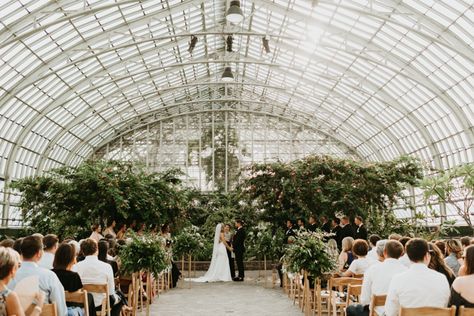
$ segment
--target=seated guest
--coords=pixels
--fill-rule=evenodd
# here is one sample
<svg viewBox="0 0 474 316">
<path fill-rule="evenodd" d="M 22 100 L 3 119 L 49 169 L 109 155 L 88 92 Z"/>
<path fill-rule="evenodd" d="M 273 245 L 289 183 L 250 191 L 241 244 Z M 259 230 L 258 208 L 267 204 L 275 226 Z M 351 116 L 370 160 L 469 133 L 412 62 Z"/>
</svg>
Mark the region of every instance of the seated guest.
<svg viewBox="0 0 474 316">
<path fill-rule="evenodd" d="M 382 249 L 384 260 L 380 264 L 375 264 L 368 268 L 364 276 L 360 301 L 360 304 L 354 305 L 349 305 L 346 310 L 347 316 L 362 316 L 369 315 L 369 306 L 372 295 L 386 295 L 393 276 L 402 273 L 408 269 L 398 259 L 403 253 L 403 246 L 397 240 L 390 240 L 388 241 L 378 241 L 377 246 L 383 244 L 386 246 Z M 377 315 L 383 315 L 384 308 L 381 306 L 376 308 Z"/>
<path fill-rule="evenodd" d="M 440 250 L 444 257 L 446 257 L 448 254 L 446 248 L 446 242 L 442 240 L 438 240 L 433 243 L 440 249 Z"/>
<path fill-rule="evenodd" d="M 464 249 L 468 247 L 469 245 L 470 247 L 471 241 L 471 237 L 467 236 L 465 236 L 461 238 L 460 241 L 463 248 Z M 472 240 L 474 240 L 473 238 Z"/>
<path fill-rule="evenodd" d="M 53 268 L 53 264 L 55 253 L 58 247 L 59 240 L 57 236 L 53 234 L 47 234 L 43 239 L 44 251 L 40 261 L 38 263 L 39 266 L 44 268 L 50 270 Z"/>
<path fill-rule="evenodd" d="M 390 240 L 395 240 L 399 241 L 402 237 L 400 234 L 394 233 L 392 234 L 390 234 L 388 238 Z"/>
<path fill-rule="evenodd" d="M 13 246 L 15 242 L 13 239 L 12 239 L 9 238 L 5 239 L 0 242 L 0 246 L 2 247 L 9 248 L 13 248 Z"/>
<path fill-rule="evenodd" d="M 101 240 L 98 244 L 98 259 L 103 262 L 107 263 L 112 267 L 113 271 L 114 277 L 118 276 L 118 267 L 117 262 L 108 258 L 109 257 L 108 253 L 109 247 L 109 242 L 105 240 Z"/>
<path fill-rule="evenodd" d="M 338 261 L 338 271 L 345 271 L 347 270 L 354 259 L 354 257 L 352 251 L 352 247 L 354 240 L 352 237 L 347 237 L 342 240 L 342 250 L 339 256 Z"/>
<path fill-rule="evenodd" d="M 81 251 L 86 258 L 82 261 L 77 263 L 74 267 L 81 278 L 82 284 L 108 284 L 108 288 L 110 296 L 111 316 L 119 316 L 121 311 L 122 305 L 121 301 L 115 291 L 114 277 L 112 267 L 107 263 L 103 262 L 98 259 L 98 243 L 93 239 L 90 238 L 83 241 L 81 245 Z M 101 310 L 104 294 L 96 293 L 92 293 L 94 299 L 93 300 L 97 310 Z"/>
<path fill-rule="evenodd" d="M 410 260 L 413 262 L 407 271 L 394 275 L 390 283 L 385 306 L 385 316 L 397 316 L 401 307 L 409 308 L 424 307 L 446 307 L 448 302 L 450 293 L 449 284 L 445 276 L 440 273 L 428 268 L 428 264 L 430 260 L 430 256 L 428 243 L 424 240 L 419 238 L 413 238 L 406 244 L 406 251 Z"/>
<path fill-rule="evenodd" d="M 412 263 L 409 258 L 406 252 L 406 250 L 401 258 L 399 259 L 405 266 L 410 267 L 410 266 Z M 406 246 L 407 242 L 411 239 L 408 237 L 401 237 L 399 240 L 403 246 L 405 250 Z"/>
<path fill-rule="evenodd" d="M 57 314 L 60 316 L 67 316 L 67 309 L 65 299 L 64 289 L 61 283 L 55 273 L 47 269 L 37 266 L 41 258 L 43 250 L 43 245 L 41 239 L 35 236 L 29 236 L 24 238 L 21 245 L 21 249 L 23 260 L 21 266 L 18 270 L 14 279 L 10 283 L 9 287 L 15 289 L 16 285 L 24 279 L 33 276 L 37 276 L 39 281 L 39 289 L 45 293 L 46 292 L 45 303 L 55 303 L 57 308 Z M 23 293 L 16 293 L 21 296 Z"/>
<path fill-rule="evenodd" d="M 21 245 L 23 241 L 23 238 L 19 238 L 17 239 L 16 239 L 13 245 L 13 249 L 19 254 L 20 254 L 20 258 L 22 254 L 21 253 Z"/>
<path fill-rule="evenodd" d="M 89 238 L 93 239 L 97 242 L 98 242 L 104 237 L 101 234 L 101 225 L 99 224 L 93 224 L 91 230 L 92 228 L 92 232 Z"/>
<path fill-rule="evenodd" d="M 374 264 L 382 262 L 385 260 L 384 249 L 385 251 L 385 246 L 388 241 L 388 240 L 383 239 L 385 240 L 379 240 L 376 244 L 376 248 L 375 246 L 377 256 L 377 260 L 374 261 L 373 259 L 369 258 L 368 259 L 373 261 L 374 263 Z M 403 250 L 403 245 L 402 248 Z"/>
<path fill-rule="evenodd" d="M 340 275 L 350 277 L 352 276 L 364 274 L 365 272 L 374 262 L 366 258 L 368 251 L 368 243 L 362 239 L 358 239 L 354 241 L 352 248 L 352 252 L 357 258 L 353 260 L 349 267 L 345 272 Z"/>
<path fill-rule="evenodd" d="M 441 273 L 446 276 L 447 279 L 450 287 L 453 282 L 455 278 L 454 272 L 447 266 L 444 260 L 444 258 L 439 248 L 434 244 L 430 242 L 429 245 L 429 252 L 431 256 L 430 262 L 429 262 L 428 266 L 429 268 Z"/>
<path fill-rule="evenodd" d="M 65 243 L 62 243 L 57 249 L 53 263 L 53 271 L 58 277 L 60 281 L 63 286 L 65 291 L 71 292 L 75 292 L 83 288 L 82 282 L 78 273 L 72 271 L 72 267 L 76 264 L 76 251 L 73 245 Z M 89 309 L 89 315 L 95 315 L 95 307 L 93 299 L 92 294 L 88 293 Z M 68 309 L 68 314 L 75 315 L 74 310 L 84 306 L 79 306 L 75 303 L 66 302 Z"/>
<path fill-rule="evenodd" d="M 369 244 L 370 250 L 367 255 L 368 258 L 374 260 L 374 261 L 378 260 L 379 257 L 377 253 L 376 245 L 379 240 L 381 240 L 381 238 L 379 235 L 373 234 L 369 236 Z"/>
<path fill-rule="evenodd" d="M 367 240 L 367 234 L 368 236 L 367 230 L 363 222 L 363 218 L 360 216 L 356 216 L 355 219 L 355 223 L 357 227 L 357 229 L 355 233 L 355 239 L 360 239 Z"/>
<path fill-rule="evenodd" d="M 20 261 L 20 255 L 10 247 L 7 248 L 2 246 L 0 248 L 0 315 L 10 316 L 11 315 L 19 316 L 30 315 L 37 316 L 41 314 L 44 298 L 44 293 L 39 292 L 35 298 L 35 304 L 31 304 L 25 312 L 21 305 L 20 300 L 17 294 L 9 289 L 7 285 L 15 276 L 15 274 L 18 269 Z"/>
<path fill-rule="evenodd" d="M 470 308 L 474 308 L 474 248 L 474 244 L 466 248 L 463 266 L 463 276 L 456 278 L 452 285 L 450 301 L 449 302 L 449 306 L 453 305 L 458 306 L 464 305 L 466 307 Z"/>
<path fill-rule="evenodd" d="M 458 275 L 459 269 L 462 263 L 461 259 L 463 250 L 461 243 L 457 240 L 453 239 L 446 241 L 446 254 L 448 255 L 444 260 L 447 266 L 451 268 L 456 276 Z"/>
</svg>

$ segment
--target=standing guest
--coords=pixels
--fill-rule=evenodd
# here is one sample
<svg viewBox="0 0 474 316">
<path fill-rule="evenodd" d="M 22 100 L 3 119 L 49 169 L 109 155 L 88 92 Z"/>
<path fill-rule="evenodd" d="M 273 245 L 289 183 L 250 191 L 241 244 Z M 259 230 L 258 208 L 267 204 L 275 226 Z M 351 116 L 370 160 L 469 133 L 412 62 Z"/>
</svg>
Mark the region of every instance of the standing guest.
<svg viewBox="0 0 474 316">
<path fill-rule="evenodd" d="M 456 276 L 458 276 L 458 273 L 462 263 L 462 258 L 461 260 L 463 250 L 462 247 L 461 243 L 457 240 L 453 239 L 446 241 L 446 254 L 449 254 L 448 255 L 444 260 L 447 266 L 451 268 Z"/>
<path fill-rule="evenodd" d="M 385 316 L 394 316 L 398 315 L 400 308 L 433 307 L 446 307 L 449 299 L 450 293 L 449 284 L 445 276 L 440 273 L 428 268 L 428 264 L 430 261 L 430 256 L 428 243 L 424 240 L 419 238 L 414 238 L 409 241 L 406 246 L 406 251 L 409 258 L 413 263 L 408 270 L 397 275 L 394 275 L 390 284 L 385 305 Z"/>
<path fill-rule="evenodd" d="M 440 250 L 435 244 L 430 242 L 429 245 L 429 252 L 431 257 L 430 261 L 428 265 L 429 268 L 441 273 L 445 276 L 450 286 L 453 282 L 455 278 L 455 275 L 451 268 L 449 268 L 446 264 L 444 260 L 444 258 Z"/>
<path fill-rule="evenodd" d="M 451 295 L 449 303 L 450 306 L 453 305 L 459 306 L 464 305 L 465 307 L 472 308 L 474 307 L 474 245 L 470 245 L 465 250 L 465 254 L 463 266 L 463 275 L 459 277 L 453 282 L 451 291 Z"/>
<path fill-rule="evenodd" d="M 367 240 L 367 236 L 368 236 L 367 230 L 363 222 L 363 218 L 360 216 L 356 216 L 355 219 L 355 223 L 357 227 L 356 233 L 355 236 L 356 239 L 360 239 Z"/>
<path fill-rule="evenodd" d="M 321 219 L 321 229 L 323 232 L 330 233 L 331 231 L 331 224 L 328 219 L 327 216 L 322 216 Z"/>
<path fill-rule="evenodd" d="M 118 237 L 117 236 L 115 232 L 116 221 L 114 220 L 112 220 L 104 231 L 104 235 L 110 235 L 114 238 Z"/>
<path fill-rule="evenodd" d="M 298 231 L 301 232 L 306 230 L 305 226 L 305 222 L 303 218 L 298 218 L 297 223 L 298 227 Z"/>
<path fill-rule="evenodd" d="M 60 281 L 63 286 L 65 291 L 71 292 L 75 292 L 83 288 L 83 285 L 80 277 L 78 273 L 72 271 L 72 267 L 76 264 L 76 250 L 72 244 L 62 243 L 58 248 L 55 254 L 53 265 L 53 271 L 58 277 Z M 95 307 L 92 294 L 88 292 L 89 315 L 95 315 Z M 77 307 L 84 307 L 78 305 L 74 303 L 66 302 L 68 310 L 72 314 Z"/>
<path fill-rule="evenodd" d="M 368 258 L 373 260 L 376 261 L 377 261 L 379 257 L 378 258 L 377 252 L 376 245 L 379 240 L 381 240 L 381 238 L 379 235 L 373 234 L 369 236 L 369 244 L 370 250 L 368 254 L 367 255 Z"/>
<path fill-rule="evenodd" d="M 343 216 L 341 219 L 341 228 L 342 226 L 341 233 L 341 240 L 346 237 L 350 237 L 354 238 L 355 234 L 351 224 L 350 224 L 348 216 Z"/>
<path fill-rule="evenodd" d="M 403 237 L 399 234 L 395 233 L 391 234 L 390 234 L 388 239 L 391 240 L 397 240 L 397 241 L 401 239 Z"/>
<path fill-rule="evenodd" d="M 111 316 L 119 316 L 123 305 L 115 290 L 113 271 L 111 266 L 107 263 L 103 262 L 98 259 L 98 244 L 94 239 L 90 238 L 83 241 L 81 245 L 81 251 L 86 258 L 82 261 L 77 263 L 74 267 L 80 277 L 83 284 L 108 284 L 108 288 L 111 310 Z M 101 310 L 104 294 L 96 293 L 92 293 L 94 303 L 96 307 L 96 310 Z"/>
<path fill-rule="evenodd" d="M 433 243 L 440 249 L 440 250 L 443 255 L 443 257 L 446 257 L 448 254 L 446 248 L 446 242 L 442 240 L 438 240 Z"/>
<path fill-rule="evenodd" d="M 13 248 L 13 246 L 15 242 L 15 240 L 8 238 L 6 239 L 5 239 L 0 242 L 0 246 L 2 247 L 9 248 Z"/>
<path fill-rule="evenodd" d="M 340 225 L 340 219 L 336 217 L 332 220 L 332 228 L 331 232 L 334 234 L 334 239 L 335 239 L 338 246 L 338 248 L 341 252 L 342 248 L 342 229 Z"/>
<path fill-rule="evenodd" d="M 26 311 L 23 311 L 18 295 L 7 287 L 7 284 L 14 278 L 20 263 L 20 255 L 10 247 L 7 248 L 2 246 L 0 249 L 0 315 L 11 316 L 23 316 L 26 314 L 32 316 L 32 315 L 37 316 L 41 314 L 44 298 L 44 294 L 40 291 L 35 298 L 35 304 L 31 304 Z"/>
<path fill-rule="evenodd" d="M 366 257 L 368 252 L 368 243 L 362 239 L 358 239 L 354 241 L 352 248 L 352 252 L 357 258 L 353 260 L 348 269 L 341 275 L 343 276 L 350 277 L 358 275 L 362 275 L 366 273 L 365 272 L 375 261 L 370 260 Z"/>
<path fill-rule="evenodd" d="M 53 263 L 56 251 L 58 247 L 59 241 L 58 237 L 56 235 L 52 234 L 48 234 L 43 238 L 44 250 L 43 254 L 40 261 L 38 263 L 39 266 L 49 270 L 53 269 Z"/>
<path fill-rule="evenodd" d="M 238 219 L 235 222 L 236 232 L 234 236 L 232 244 L 233 244 L 233 248 L 235 255 L 235 259 L 237 264 L 238 272 L 238 276 L 233 279 L 235 281 L 244 281 L 245 275 L 243 259 L 244 259 L 245 245 L 245 236 L 246 238 L 244 227 L 243 229 L 243 224 L 242 220 Z"/>
<path fill-rule="evenodd" d="M 382 240 L 377 243 L 377 245 L 384 243 L 382 250 L 383 263 L 373 265 L 369 267 L 364 275 L 360 300 L 360 304 L 347 306 L 346 316 L 368 316 L 370 312 L 369 306 L 372 295 L 386 295 L 391 281 L 394 276 L 406 271 L 408 268 L 401 264 L 398 259 L 402 255 L 404 250 L 402 245 L 398 241 L 392 240 L 386 241 Z M 384 311 L 383 305 L 375 308 L 377 315 L 383 315 Z"/>
<path fill-rule="evenodd" d="M 234 277 L 235 279 L 235 267 L 233 255 L 233 252 L 226 248 L 229 264 L 230 271 L 232 280 Z M 231 248 L 232 246 L 232 242 L 233 236 L 231 232 L 231 227 L 229 224 L 225 224 L 224 229 L 224 237 L 227 243 Z"/>
<path fill-rule="evenodd" d="M 117 237 L 116 235 L 117 240 L 121 240 L 125 239 L 126 229 L 127 231 L 127 225 L 125 224 L 121 224 L 119 227 L 119 229 L 117 233 Z"/>
<path fill-rule="evenodd" d="M 352 237 L 347 237 L 342 240 L 342 250 L 339 256 L 338 261 L 338 271 L 345 271 L 347 270 L 354 259 L 353 253 L 352 252 L 352 248 L 354 240 Z"/>
<path fill-rule="evenodd" d="M 89 238 L 93 239 L 97 242 L 101 240 L 104 237 L 101 234 L 101 225 L 99 224 L 93 224 L 91 230 L 92 228 L 92 232 Z"/>
<path fill-rule="evenodd" d="M 410 266 L 412 263 L 409 258 L 407 253 L 406 250 L 403 256 L 399 259 L 406 267 L 410 267 Z M 399 238 L 399 240 L 404 247 L 404 249 L 406 249 L 406 246 L 407 242 L 411 239 L 408 237 L 403 237 Z"/>
<path fill-rule="evenodd" d="M 45 293 L 46 293 L 45 302 L 48 303 L 55 303 L 57 308 L 57 314 L 60 316 L 67 316 L 67 309 L 65 299 L 64 289 L 61 283 L 55 273 L 47 269 L 38 266 L 38 262 L 40 261 L 43 251 L 43 245 L 41 239 L 35 236 L 28 236 L 23 239 L 21 246 L 21 250 L 23 258 L 21 266 L 18 270 L 14 279 L 10 282 L 9 287 L 13 289 L 24 279 L 33 276 L 37 276 L 39 281 L 39 289 Z M 21 296 L 22 293 L 16 293 Z"/>
<path fill-rule="evenodd" d="M 312 216 L 309 216 L 309 221 L 308 219 L 309 226 L 308 224 L 308 229 L 310 232 L 314 232 L 316 231 L 318 227 L 315 216 L 314 215 L 310 215 Z"/>
<path fill-rule="evenodd" d="M 472 240 L 473 240 L 472 238 L 468 236 L 465 236 L 461 238 L 460 241 L 464 250 L 466 248 L 469 246 L 470 246 Z"/>
</svg>

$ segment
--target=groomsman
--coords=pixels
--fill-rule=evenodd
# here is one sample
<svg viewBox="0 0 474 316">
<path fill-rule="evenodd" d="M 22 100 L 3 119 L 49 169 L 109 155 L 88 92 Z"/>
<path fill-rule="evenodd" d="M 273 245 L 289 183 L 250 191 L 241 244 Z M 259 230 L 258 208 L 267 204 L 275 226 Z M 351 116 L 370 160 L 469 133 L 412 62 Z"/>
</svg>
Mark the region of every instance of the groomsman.
<svg viewBox="0 0 474 316">
<path fill-rule="evenodd" d="M 322 216 L 321 219 L 322 224 L 321 229 L 323 232 L 330 233 L 331 231 L 331 224 L 328 219 L 327 216 Z"/>
<path fill-rule="evenodd" d="M 358 227 L 356 231 L 355 239 L 360 239 L 367 240 L 367 236 L 368 236 L 367 230 L 363 222 L 363 218 L 360 216 L 356 216 L 355 221 L 355 223 L 357 226 Z"/>
<path fill-rule="evenodd" d="M 313 232 L 315 232 L 318 227 L 315 216 L 313 215 L 312 214 L 309 218 L 309 222 L 308 231 Z"/>
<path fill-rule="evenodd" d="M 337 244 L 339 251 L 342 249 L 342 229 L 340 225 L 341 222 L 339 218 L 335 217 L 332 221 L 332 228 L 331 232 L 336 236 L 332 237 L 334 238 Z"/>
<path fill-rule="evenodd" d="M 303 218 L 299 218 L 297 221 L 298 229 L 299 232 L 304 231 L 306 230 L 305 226 L 305 222 Z"/>
<path fill-rule="evenodd" d="M 341 224 L 342 228 L 341 233 L 341 241 L 346 237 L 350 237 L 354 238 L 355 237 L 355 233 L 352 226 L 349 221 L 349 217 L 347 216 L 343 216 L 341 220 Z"/>
</svg>

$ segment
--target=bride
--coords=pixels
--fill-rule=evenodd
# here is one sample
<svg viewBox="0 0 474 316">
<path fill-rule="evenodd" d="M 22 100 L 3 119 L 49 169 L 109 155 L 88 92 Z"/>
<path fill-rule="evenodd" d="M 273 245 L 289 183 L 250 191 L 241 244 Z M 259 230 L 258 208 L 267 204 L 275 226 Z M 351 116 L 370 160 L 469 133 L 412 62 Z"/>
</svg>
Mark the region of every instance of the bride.
<svg viewBox="0 0 474 316">
<path fill-rule="evenodd" d="M 190 279 L 195 282 L 209 282 L 228 281 L 232 281 L 230 271 L 229 262 L 227 254 L 226 249 L 232 250 L 233 249 L 229 246 L 224 237 L 224 228 L 223 224 L 219 223 L 216 227 L 215 231 L 214 242 L 212 257 L 210 265 L 208 270 L 202 278 Z"/>
</svg>

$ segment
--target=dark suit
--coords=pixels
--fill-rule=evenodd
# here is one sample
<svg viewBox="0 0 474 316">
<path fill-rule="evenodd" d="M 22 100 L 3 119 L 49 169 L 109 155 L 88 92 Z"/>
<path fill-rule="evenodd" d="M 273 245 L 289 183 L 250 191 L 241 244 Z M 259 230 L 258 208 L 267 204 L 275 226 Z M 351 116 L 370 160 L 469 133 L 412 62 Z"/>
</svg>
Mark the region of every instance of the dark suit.
<svg viewBox="0 0 474 316">
<path fill-rule="evenodd" d="M 312 224 L 308 225 L 308 231 L 313 232 L 315 232 L 317 230 L 318 226 L 317 224 Z"/>
<path fill-rule="evenodd" d="M 244 246 L 245 238 L 245 231 L 243 227 L 240 227 L 236 232 L 233 239 L 233 247 L 235 255 L 235 259 L 237 264 L 238 272 L 238 277 L 243 279 L 245 276 L 243 259 L 245 250 L 245 244 Z"/>
<path fill-rule="evenodd" d="M 357 228 L 356 233 L 356 239 L 360 239 L 367 240 L 368 233 L 366 228 L 364 224 L 362 224 Z"/>
<path fill-rule="evenodd" d="M 333 228 L 331 232 L 336 235 L 332 238 L 334 238 L 337 244 L 338 249 L 341 250 L 342 248 L 342 237 L 341 239 L 342 233 L 342 229 L 338 224 L 337 226 Z"/>
<path fill-rule="evenodd" d="M 331 225 L 329 221 L 325 223 L 324 223 L 321 228 L 322 231 L 328 233 L 332 232 L 331 231 Z"/>
<path fill-rule="evenodd" d="M 346 237 L 350 237 L 354 238 L 355 236 L 355 231 L 354 231 L 352 226 L 349 222 L 349 224 L 346 224 L 343 228 L 342 226 L 341 235 L 341 242 Z"/>
</svg>

